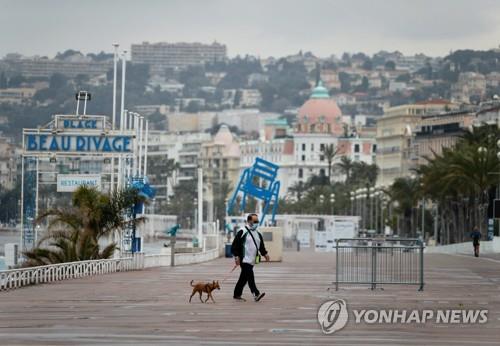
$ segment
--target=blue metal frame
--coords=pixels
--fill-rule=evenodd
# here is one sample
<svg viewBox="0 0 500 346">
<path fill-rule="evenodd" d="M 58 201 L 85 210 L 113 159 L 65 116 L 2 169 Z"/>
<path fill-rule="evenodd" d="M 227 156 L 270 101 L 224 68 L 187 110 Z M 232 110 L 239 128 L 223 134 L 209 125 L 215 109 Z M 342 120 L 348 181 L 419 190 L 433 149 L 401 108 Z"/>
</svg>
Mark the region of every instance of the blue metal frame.
<svg viewBox="0 0 500 346">
<path fill-rule="evenodd" d="M 21 246 L 23 251 L 29 250 L 35 246 L 35 234 L 34 223 L 36 216 L 36 191 L 37 187 L 36 176 L 37 172 L 36 167 L 36 158 L 32 157 L 23 157 L 24 172 L 22 205 L 23 211 L 23 220 L 22 242 Z"/>
<path fill-rule="evenodd" d="M 279 198 L 280 181 L 276 180 L 278 170 L 280 166 L 261 158 L 256 158 L 253 166 L 244 170 L 241 176 L 238 184 L 228 204 L 227 211 L 229 216 L 235 204 L 239 192 L 242 192 L 242 200 L 240 204 L 240 211 L 244 211 L 246 204 L 246 199 L 247 195 L 263 201 L 265 203 L 262 211 L 262 215 L 260 219 L 261 226 L 263 222 L 271 204 L 273 202 L 272 215 L 272 222 L 274 224 Z"/>
</svg>

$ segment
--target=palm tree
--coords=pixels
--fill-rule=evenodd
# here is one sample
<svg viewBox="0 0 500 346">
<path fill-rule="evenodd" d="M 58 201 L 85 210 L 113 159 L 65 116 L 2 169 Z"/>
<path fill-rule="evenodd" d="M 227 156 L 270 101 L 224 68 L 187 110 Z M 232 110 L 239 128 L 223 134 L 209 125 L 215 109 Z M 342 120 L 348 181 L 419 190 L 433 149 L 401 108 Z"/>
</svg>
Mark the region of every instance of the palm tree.
<svg viewBox="0 0 500 346">
<path fill-rule="evenodd" d="M 343 155 L 340 159 L 340 163 L 337 164 L 341 171 L 346 177 L 345 181 L 348 182 L 350 181 L 350 175 L 354 165 L 353 166 L 353 161 L 347 156 Z"/>
<path fill-rule="evenodd" d="M 289 192 L 290 192 L 296 196 L 298 202 L 300 202 L 304 193 L 306 192 L 308 188 L 306 184 L 305 185 L 302 181 L 298 181 L 289 188 Z"/>
<path fill-rule="evenodd" d="M 330 183 L 331 179 L 331 174 L 332 164 L 336 155 L 337 155 L 338 151 L 338 150 L 333 143 L 332 144 L 326 145 L 323 148 L 323 153 L 328 163 L 328 180 Z"/>
<path fill-rule="evenodd" d="M 136 219 L 128 220 L 125 215 L 134 205 L 143 201 L 136 189 L 128 189 L 114 192 L 110 195 L 102 193 L 91 187 L 81 186 L 73 194 L 71 207 L 55 208 L 42 213 L 36 221 L 38 223 L 48 219 L 48 234 L 41 239 L 35 248 L 25 253 L 28 260 L 25 265 L 32 266 L 74 261 L 107 258 L 111 257 L 117 248 L 117 244 L 113 242 L 101 249 L 100 241 L 114 234 L 114 232 L 142 221 L 142 219 Z"/>
<path fill-rule="evenodd" d="M 398 202 L 398 210 L 403 216 L 405 223 L 405 231 L 407 235 L 414 236 L 415 227 L 414 220 L 414 209 L 421 195 L 420 183 L 419 179 L 406 178 L 397 178 L 388 190 L 392 200 Z"/>
<path fill-rule="evenodd" d="M 364 162 L 356 162 L 358 161 L 352 163 L 351 174 L 349 184 L 355 187 L 369 187 L 375 185 L 379 169 L 376 164 L 368 164 Z"/>
</svg>

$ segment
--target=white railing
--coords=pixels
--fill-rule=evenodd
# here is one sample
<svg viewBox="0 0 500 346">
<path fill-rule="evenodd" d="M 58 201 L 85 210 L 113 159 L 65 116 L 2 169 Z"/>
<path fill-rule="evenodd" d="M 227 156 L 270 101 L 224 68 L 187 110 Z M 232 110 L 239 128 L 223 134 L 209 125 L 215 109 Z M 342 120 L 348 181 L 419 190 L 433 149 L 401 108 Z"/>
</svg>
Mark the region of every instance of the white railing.
<svg viewBox="0 0 500 346">
<path fill-rule="evenodd" d="M 184 253 L 179 253 L 175 254 L 175 265 L 182 265 L 200 263 L 212 260 L 217 258 L 220 256 L 218 247 L 214 249 L 202 252 Z M 171 260 L 171 254 L 155 254 L 151 255 L 144 255 L 144 268 L 158 267 L 163 266 L 170 266 Z"/>
<path fill-rule="evenodd" d="M 0 271 L 0 292 L 26 286 L 59 281 L 97 275 L 136 270 L 140 270 L 147 268 L 165 266 L 170 266 L 170 254 L 146 255 L 143 253 L 136 253 L 133 256 L 115 259 L 94 260 L 73 262 L 25 268 Z M 189 253 L 179 253 L 175 254 L 175 265 L 182 265 L 199 263 L 209 261 L 218 258 L 221 254 L 222 247 L 218 242 L 222 240 L 217 234 L 204 237 L 213 238 L 209 246 L 214 248 L 204 251 Z"/>
<path fill-rule="evenodd" d="M 0 271 L 0 291 L 19 288 L 25 286 L 43 283 L 48 283 L 63 280 L 79 278 L 96 275 L 135 270 L 144 268 L 144 254 L 137 254 L 132 257 L 113 259 L 93 260 L 73 262 L 41 266 L 26 268 Z"/>
</svg>

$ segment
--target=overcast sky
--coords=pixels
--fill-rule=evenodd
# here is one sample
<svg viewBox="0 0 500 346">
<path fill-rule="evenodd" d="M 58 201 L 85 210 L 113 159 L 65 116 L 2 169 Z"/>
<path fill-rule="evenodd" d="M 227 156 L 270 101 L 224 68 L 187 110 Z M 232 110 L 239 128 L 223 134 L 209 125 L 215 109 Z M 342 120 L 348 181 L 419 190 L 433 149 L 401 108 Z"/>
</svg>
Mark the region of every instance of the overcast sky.
<svg viewBox="0 0 500 346">
<path fill-rule="evenodd" d="M 475 49 L 488 49 L 500 45 L 500 1 L 487 0 L 273 0 L 63 0 L 0 0 L 0 57 L 10 52 L 16 52 L 26 55 L 52 55 L 70 48 L 85 52 L 112 51 L 111 44 L 115 41 L 128 50 L 131 43 L 164 41 L 173 42 L 181 41 L 210 43 L 216 40 L 227 45 L 229 55 L 248 54 L 262 56 L 281 56 L 295 53 L 302 49 L 323 57 L 344 52 L 365 52 L 371 54 L 380 50 L 399 50 L 406 54 L 423 53 L 434 56 L 447 54 L 451 50 L 468 48 Z"/>
</svg>

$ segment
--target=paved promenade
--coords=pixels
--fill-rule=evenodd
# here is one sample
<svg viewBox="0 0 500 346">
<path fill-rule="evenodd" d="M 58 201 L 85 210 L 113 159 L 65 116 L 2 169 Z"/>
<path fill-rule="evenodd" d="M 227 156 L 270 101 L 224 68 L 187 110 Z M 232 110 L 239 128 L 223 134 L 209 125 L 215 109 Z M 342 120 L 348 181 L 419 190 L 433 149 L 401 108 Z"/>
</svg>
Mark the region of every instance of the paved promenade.
<svg viewBox="0 0 500 346">
<path fill-rule="evenodd" d="M 189 284 L 191 280 L 221 279 L 232 268 L 232 260 L 223 258 L 207 263 L 171 268 L 156 268 L 142 271 L 113 274 L 31 287 L 0 293 L 0 345 L 143 345 L 188 344 L 219 345 L 223 344 L 294 345 L 323 344 L 348 345 L 404 345 L 498 345 L 500 338 L 500 260 L 448 255 L 426 255 L 426 286 L 424 292 L 417 292 L 416 287 L 386 286 L 384 290 L 369 291 L 366 287 L 343 288 L 337 292 L 328 289 L 334 276 L 334 254 L 303 252 L 286 252 L 282 263 L 264 263 L 256 268 L 257 285 L 268 295 L 260 302 L 233 302 L 232 291 L 238 274 L 236 270 L 214 295 L 217 304 L 201 304 L 195 295 L 191 304 L 187 303 L 191 290 Z M 349 309 L 389 308 L 448 309 L 489 309 L 488 323 L 481 325 L 398 324 L 394 325 L 366 324 L 355 324 L 351 315 L 345 328 L 331 335 L 323 335 L 316 320 L 318 306 L 324 301 L 333 298 L 346 299 Z M 244 295 L 251 297 L 247 288 Z"/>
</svg>

